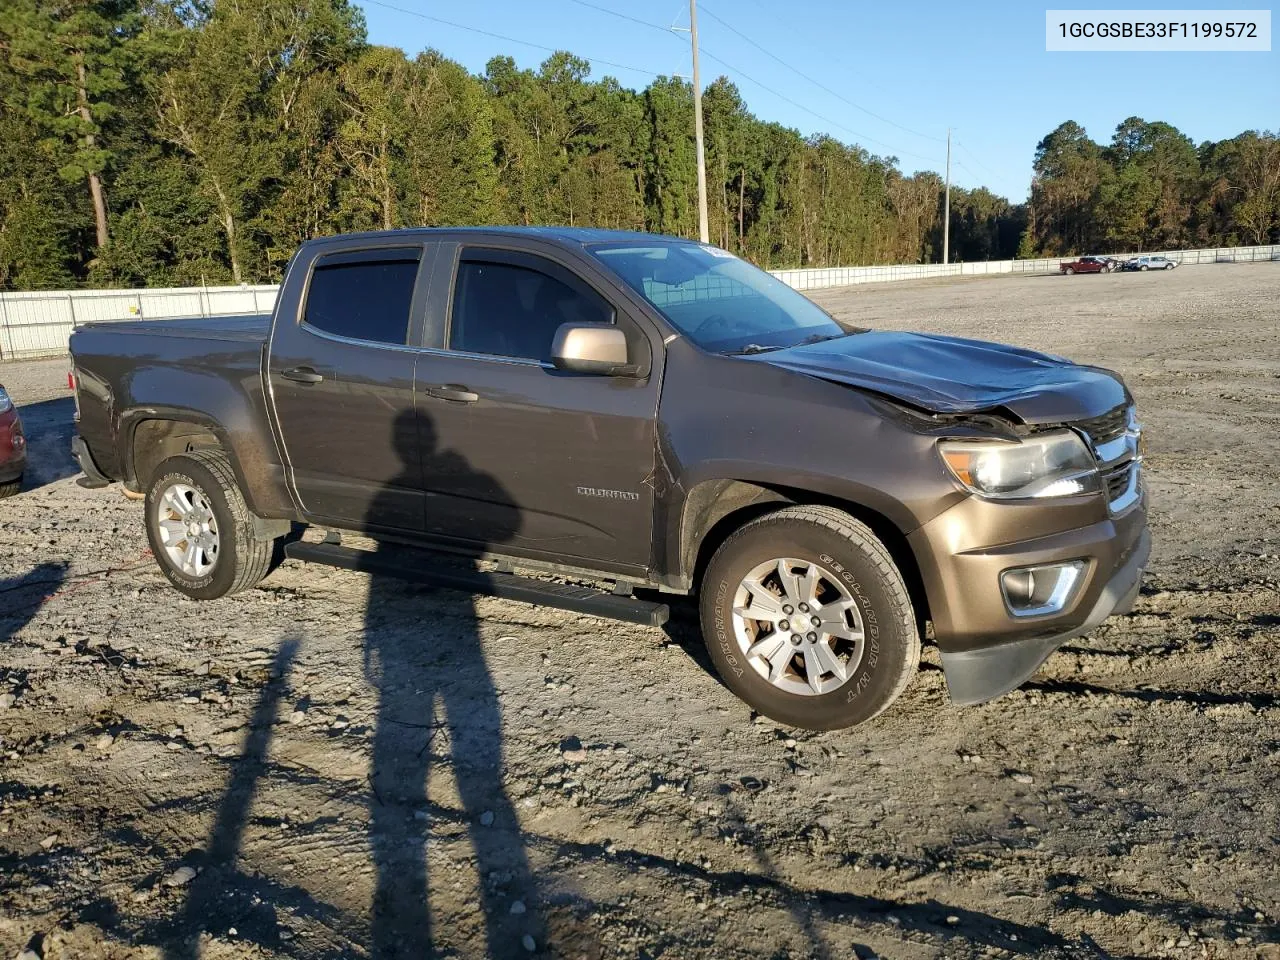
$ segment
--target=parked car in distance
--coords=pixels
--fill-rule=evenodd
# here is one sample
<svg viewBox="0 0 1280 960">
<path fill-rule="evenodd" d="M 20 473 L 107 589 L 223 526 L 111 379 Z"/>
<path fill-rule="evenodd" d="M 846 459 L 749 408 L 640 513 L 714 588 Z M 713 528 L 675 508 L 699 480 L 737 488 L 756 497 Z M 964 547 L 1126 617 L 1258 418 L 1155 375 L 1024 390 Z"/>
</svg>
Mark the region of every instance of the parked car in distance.
<svg viewBox="0 0 1280 960">
<path fill-rule="evenodd" d="M 1177 261 L 1164 256 L 1153 255 L 1135 257 L 1125 262 L 1123 269 L 1130 271 L 1165 270 L 1172 270 L 1178 265 Z"/>
<path fill-rule="evenodd" d="M 16 406 L 2 385 L 0 385 L 0 498 L 11 497 L 19 492 L 22 476 L 26 466 L 26 444 L 21 421 Z"/>
<path fill-rule="evenodd" d="M 144 522 L 157 565 L 178 592 L 207 601 L 253 586 L 269 572 L 276 543 L 288 557 L 657 626 L 668 620 L 669 606 L 632 588 L 699 597 L 703 639 L 726 686 L 759 712 L 792 725 L 824 730 L 867 721 L 888 707 L 918 672 L 923 624 L 930 620 L 952 700 L 979 703 L 1020 686 L 1058 646 L 1133 604 L 1150 549 L 1134 399 L 1116 373 L 1015 347 L 937 335 L 843 327 L 806 297 L 726 250 L 678 238 L 604 230 L 545 227 L 410 230 L 310 240 L 293 256 L 271 315 L 81 324 L 70 338 L 79 413 L 73 449 L 91 487 L 117 480 L 145 498 Z M 367 551 L 309 533 L 292 539 L 292 524 L 367 533 L 383 547 Z M 499 569 L 458 569 L 405 544 L 498 561 Z M 519 569 L 577 580 L 572 584 L 516 573 Z"/>
<path fill-rule="evenodd" d="M 1074 261 L 1060 265 L 1060 272 L 1064 275 L 1072 275 L 1078 273 L 1110 273 L 1115 267 L 1115 261 L 1110 258 L 1086 256 Z"/>
</svg>

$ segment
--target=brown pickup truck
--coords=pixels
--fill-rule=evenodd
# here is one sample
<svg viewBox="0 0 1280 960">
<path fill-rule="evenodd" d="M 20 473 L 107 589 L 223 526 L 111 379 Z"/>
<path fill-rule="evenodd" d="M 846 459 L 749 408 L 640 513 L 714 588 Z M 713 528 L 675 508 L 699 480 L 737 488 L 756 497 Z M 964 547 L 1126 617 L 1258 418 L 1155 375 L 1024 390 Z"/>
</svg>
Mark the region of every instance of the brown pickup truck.
<svg viewBox="0 0 1280 960">
<path fill-rule="evenodd" d="M 76 330 L 71 342 L 79 414 L 74 450 L 90 486 L 116 481 L 145 498 L 146 528 L 158 564 L 178 591 L 204 601 L 253 586 L 270 571 L 273 553 L 660 626 L 669 614 L 660 594 L 698 594 L 704 639 L 724 682 L 758 712 L 815 730 L 858 724 L 884 711 L 916 674 L 924 626 L 931 622 L 952 699 L 967 704 L 999 696 L 1025 681 L 1056 648 L 1133 602 L 1149 552 L 1137 417 L 1131 396 L 1117 374 L 1023 349 L 940 336 L 847 328 L 770 275 L 715 247 L 670 237 L 569 228 L 414 230 L 308 241 L 290 261 L 272 316 L 92 324 Z M 364 532 L 386 552 L 297 537 L 298 525 Z"/>
</svg>

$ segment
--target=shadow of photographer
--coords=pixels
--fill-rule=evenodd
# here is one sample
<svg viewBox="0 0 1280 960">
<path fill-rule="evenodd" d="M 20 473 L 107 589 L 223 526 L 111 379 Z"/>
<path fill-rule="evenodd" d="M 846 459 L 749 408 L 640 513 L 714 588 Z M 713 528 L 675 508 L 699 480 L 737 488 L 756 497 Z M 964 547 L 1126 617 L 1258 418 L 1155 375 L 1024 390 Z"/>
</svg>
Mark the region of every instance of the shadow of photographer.
<svg viewBox="0 0 1280 960">
<path fill-rule="evenodd" d="M 370 948 L 374 958 L 433 957 L 455 931 L 444 930 L 431 908 L 431 862 L 436 840 L 432 827 L 459 818 L 444 802 L 429 800 L 427 787 L 452 774 L 473 851 L 488 957 L 525 956 L 546 944 L 536 902 L 536 887 L 517 816 L 503 786 L 502 721 L 498 693 L 485 656 L 473 597 L 458 593 L 440 593 L 430 606 L 414 601 L 422 592 L 385 573 L 371 572 L 368 590 L 364 642 L 366 673 L 377 694 L 370 795 L 370 842 L 376 873 Z M 368 517 L 388 516 L 418 477 L 448 477 L 451 488 L 472 491 L 476 499 L 456 505 L 481 511 L 489 542 L 471 544 L 455 563 L 473 571 L 486 546 L 511 538 L 519 527 L 518 513 L 508 494 L 494 478 L 476 473 L 458 453 L 439 450 L 431 421 L 408 412 L 401 414 L 393 434 L 405 470 L 376 497 Z M 400 547 L 381 543 L 378 560 L 394 559 Z M 405 449 L 409 437 L 417 437 L 413 450 Z"/>
</svg>

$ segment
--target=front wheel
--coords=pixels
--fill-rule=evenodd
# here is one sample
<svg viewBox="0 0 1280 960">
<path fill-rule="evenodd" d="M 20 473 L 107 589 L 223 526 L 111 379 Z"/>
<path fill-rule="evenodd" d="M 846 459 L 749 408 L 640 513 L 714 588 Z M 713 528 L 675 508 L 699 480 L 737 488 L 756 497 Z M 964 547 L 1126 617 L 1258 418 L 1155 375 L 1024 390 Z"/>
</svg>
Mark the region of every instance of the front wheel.
<svg viewBox="0 0 1280 960">
<path fill-rule="evenodd" d="M 166 459 L 157 468 L 145 499 L 146 527 L 151 549 L 163 573 L 177 590 L 194 599 L 210 600 L 248 589 L 261 580 L 271 567 L 273 541 L 256 539 L 251 514 L 240 491 L 228 458 L 221 450 L 200 449 Z"/>
<path fill-rule="evenodd" d="M 902 577 L 888 551 L 870 529 L 843 511 L 821 505 L 785 508 L 744 525 L 722 544 L 709 564 L 701 586 L 700 611 L 704 637 L 719 674 L 729 688 L 755 710 L 776 721 L 819 731 L 853 726 L 879 715 L 901 694 L 919 667 L 920 641 L 913 607 Z"/>
<path fill-rule="evenodd" d="M 1141 265 L 1139 268 L 1140 271 L 1145 272 L 1150 268 L 1146 265 Z"/>
<path fill-rule="evenodd" d="M 0 483 L 0 499 L 11 497 L 17 495 L 20 491 L 22 482 L 21 477 L 11 481 Z"/>
</svg>

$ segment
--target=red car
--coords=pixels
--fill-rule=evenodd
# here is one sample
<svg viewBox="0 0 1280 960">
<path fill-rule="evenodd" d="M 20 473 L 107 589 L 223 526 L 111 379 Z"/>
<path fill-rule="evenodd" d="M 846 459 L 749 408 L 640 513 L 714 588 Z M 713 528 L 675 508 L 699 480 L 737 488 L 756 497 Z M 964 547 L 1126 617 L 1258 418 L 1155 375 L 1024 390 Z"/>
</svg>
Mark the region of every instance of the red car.
<svg viewBox="0 0 1280 960">
<path fill-rule="evenodd" d="M 16 495 L 20 488 L 22 475 L 26 466 L 26 443 L 21 422 L 16 407 L 2 385 L 0 385 L 0 498 Z"/>
<path fill-rule="evenodd" d="M 1110 258 L 1086 256 L 1069 263 L 1060 264 L 1060 272 L 1065 275 L 1071 275 L 1077 273 L 1108 273 L 1117 268 L 1116 262 Z"/>
</svg>

